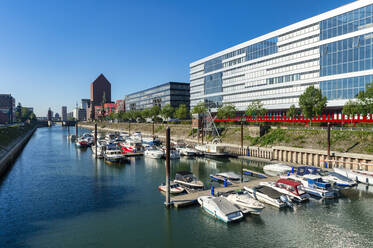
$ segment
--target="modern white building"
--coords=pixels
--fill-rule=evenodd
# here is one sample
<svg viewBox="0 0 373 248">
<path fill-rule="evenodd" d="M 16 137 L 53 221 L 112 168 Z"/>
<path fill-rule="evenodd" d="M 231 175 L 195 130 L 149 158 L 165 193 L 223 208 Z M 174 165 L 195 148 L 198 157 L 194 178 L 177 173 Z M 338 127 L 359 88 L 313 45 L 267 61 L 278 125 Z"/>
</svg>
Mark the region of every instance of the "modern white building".
<svg viewBox="0 0 373 248">
<path fill-rule="evenodd" d="M 73 118 L 75 118 L 75 120 L 81 121 L 85 121 L 86 119 L 86 110 L 78 107 L 77 107 L 73 109 Z"/>
<path fill-rule="evenodd" d="M 232 103 L 241 111 L 245 111 L 252 101 L 260 100 L 270 112 L 282 112 L 294 104 L 298 107 L 298 98 L 308 86 L 313 85 L 321 89 L 323 94 L 328 98 L 328 110 L 338 112 L 348 99 L 355 98 L 359 91 L 365 90 L 366 84 L 373 82 L 373 0 L 360 0 L 272 32 L 232 47 L 194 62 L 190 64 L 190 85 L 191 107 L 202 101 L 208 103 L 213 110 L 225 103 Z"/>
</svg>

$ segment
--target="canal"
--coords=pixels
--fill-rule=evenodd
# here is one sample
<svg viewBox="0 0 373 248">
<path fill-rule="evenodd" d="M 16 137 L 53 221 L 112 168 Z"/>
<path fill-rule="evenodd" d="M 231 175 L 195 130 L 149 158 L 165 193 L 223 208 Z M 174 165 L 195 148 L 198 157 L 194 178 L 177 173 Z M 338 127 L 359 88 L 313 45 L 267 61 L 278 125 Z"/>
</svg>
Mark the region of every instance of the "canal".
<svg viewBox="0 0 373 248">
<path fill-rule="evenodd" d="M 144 158 L 132 158 L 131 163 L 119 166 L 107 165 L 92 158 L 90 149 L 80 150 L 67 140 L 67 129 L 59 126 L 49 128 L 41 128 L 37 130 L 15 163 L 13 168 L 0 184 L 0 247 L 196 247 L 373 247 L 373 188 L 362 186 L 344 191 L 341 198 L 329 202 L 313 200 L 294 209 L 281 211 L 267 205 L 261 216 L 247 216 L 243 222 L 228 225 L 218 221 L 209 216 L 198 207 L 167 210 L 163 205 L 164 197 L 158 192 L 157 187 L 165 179 L 164 161 Z M 207 184 L 209 174 L 221 171 L 233 171 L 240 173 L 242 166 L 254 169 L 264 165 L 253 162 L 229 161 L 217 161 L 204 159 L 192 160 L 182 159 L 172 162 L 172 174 L 179 170 L 190 170 Z"/>
</svg>

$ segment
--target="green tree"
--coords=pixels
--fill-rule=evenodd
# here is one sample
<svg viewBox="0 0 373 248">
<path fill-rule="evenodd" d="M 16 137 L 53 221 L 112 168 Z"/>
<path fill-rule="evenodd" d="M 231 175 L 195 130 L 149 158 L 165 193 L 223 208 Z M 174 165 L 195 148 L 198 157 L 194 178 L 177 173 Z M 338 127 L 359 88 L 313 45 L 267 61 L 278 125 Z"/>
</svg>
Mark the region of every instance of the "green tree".
<svg viewBox="0 0 373 248">
<path fill-rule="evenodd" d="M 186 119 L 188 116 L 188 110 L 185 104 L 180 104 L 178 108 L 175 111 L 175 117 L 179 119 Z"/>
<path fill-rule="evenodd" d="M 22 106 L 20 102 L 19 102 L 16 108 L 16 119 L 17 121 L 21 121 L 22 113 Z"/>
<path fill-rule="evenodd" d="M 237 109 L 234 105 L 230 104 L 226 104 L 218 108 L 217 113 L 217 118 L 219 119 L 223 119 L 236 117 Z"/>
<path fill-rule="evenodd" d="M 364 114 L 364 115 L 373 113 L 373 83 L 371 83 L 366 86 L 366 90 L 364 91 L 360 91 L 357 97 L 358 99 L 358 103 L 360 110 L 359 108 L 360 113 L 358 114 Z"/>
<path fill-rule="evenodd" d="M 295 118 L 296 117 L 299 115 L 299 111 L 298 110 L 293 103 L 288 110 L 286 114 L 287 117 Z"/>
<path fill-rule="evenodd" d="M 115 114 L 116 113 L 112 112 L 111 113 L 110 112 L 108 116 L 109 120 L 114 120 L 115 118 Z"/>
<path fill-rule="evenodd" d="M 160 113 L 160 109 L 161 110 L 159 106 L 158 105 L 154 105 L 150 110 L 150 117 L 152 118 L 153 122 Z"/>
<path fill-rule="evenodd" d="M 325 96 L 322 96 L 321 90 L 316 88 L 313 86 L 309 86 L 305 91 L 299 98 L 299 105 L 301 109 L 302 113 L 305 117 L 310 119 L 316 116 L 321 115 L 326 107 L 327 99 Z"/>
<path fill-rule="evenodd" d="M 199 114 L 197 115 L 203 114 L 207 112 L 207 107 L 204 102 L 199 102 L 198 104 L 193 107 L 192 112 L 194 114 Z"/>
<path fill-rule="evenodd" d="M 151 117 L 151 109 L 147 108 L 149 109 L 145 109 L 141 111 L 141 114 L 142 118 L 146 120 L 146 119 Z"/>
<path fill-rule="evenodd" d="M 121 111 L 119 114 L 119 119 L 123 121 L 128 121 L 129 119 L 128 112 Z"/>
<path fill-rule="evenodd" d="M 31 113 L 29 117 L 30 120 L 33 121 L 33 122 L 37 120 L 36 115 L 33 113 Z"/>
<path fill-rule="evenodd" d="M 260 101 L 256 100 L 258 101 L 254 101 L 249 104 L 245 113 L 246 113 L 247 116 L 261 116 L 265 115 L 267 111 L 263 106 L 263 105 Z"/>
<path fill-rule="evenodd" d="M 174 110 L 174 109 L 170 104 L 166 104 L 161 110 L 161 113 L 160 114 L 166 121 L 173 116 Z"/>
<path fill-rule="evenodd" d="M 346 102 L 343 108 L 342 113 L 345 115 L 352 116 L 350 115 L 362 114 L 362 107 L 363 107 L 359 101 L 354 101 L 350 100 Z"/>
</svg>

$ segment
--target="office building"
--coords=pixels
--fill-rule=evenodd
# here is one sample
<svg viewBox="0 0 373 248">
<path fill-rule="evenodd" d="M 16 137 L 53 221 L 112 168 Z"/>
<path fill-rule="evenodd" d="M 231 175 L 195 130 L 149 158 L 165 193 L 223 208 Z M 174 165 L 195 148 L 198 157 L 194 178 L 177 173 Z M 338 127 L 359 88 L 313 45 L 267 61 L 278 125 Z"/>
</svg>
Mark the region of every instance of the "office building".
<svg viewBox="0 0 373 248">
<path fill-rule="evenodd" d="M 152 107 L 155 105 L 162 107 L 167 104 L 169 104 L 176 109 L 180 104 L 185 104 L 189 109 L 190 96 L 188 83 L 174 82 L 169 82 L 151 88 L 127 95 L 125 98 L 125 111 L 136 110 L 141 110 Z"/>
<path fill-rule="evenodd" d="M 87 110 L 77 107 L 73 109 L 73 118 L 76 120 L 81 121 L 85 121 L 86 119 L 86 111 Z"/>
<path fill-rule="evenodd" d="M 15 110 L 16 110 L 15 103 L 15 99 L 10 95 L 12 94 L 0 94 L 0 124 L 10 124 L 16 121 L 16 117 Z"/>
<path fill-rule="evenodd" d="M 75 117 L 73 117 L 73 112 L 68 112 L 67 115 L 67 120 L 70 120 Z"/>
<path fill-rule="evenodd" d="M 125 101 L 123 100 L 116 100 L 116 107 L 115 111 L 118 112 L 125 112 Z"/>
<path fill-rule="evenodd" d="M 87 110 L 87 120 L 91 120 L 95 119 L 95 106 L 101 106 L 102 103 L 110 103 L 111 101 L 111 85 L 109 81 L 107 80 L 103 74 L 101 74 L 91 83 L 90 88 L 90 103 Z"/>
<path fill-rule="evenodd" d="M 372 1 L 360 0 L 351 3 L 280 29 L 224 50 L 190 64 L 190 84 L 191 106 L 195 106 L 198 102 L 205 101 L 213 110 L 225 103 L 232 103 L 241 111 L 245 111 L 250 103 L 256 100 L 261 101 L 270 112 L 282 113 L 293 104 L 298 106 L 298 98 L 304 92 L 306 88 L 312 85 L 321 89 L 322 93 L 328 100 L 327 106 L 330 112 L 339 113 L 347 100 L 355 98 L 359 91 L 363 91 L 368 83 L 373 82 L 373 8 Z"/>
<path fill-rule="evenodd" d="M 50 121 L 52 121 L 53 117 L 53 112 L 50 107 L 48 110 L 47 116 L 47 120 Z"/>
<path fill-rule="evenodd" d="M 67 107 L 66 106 L 62 106 L 61 113 L 62 117 L 62 121 L 67 121 Z"/>
<path fill-rule="evenodd" d="M 87 110 L 90 105 L 90 99 L 81 99 L 81 107 L 82 109 L 86 109 Z"/>
</svg>

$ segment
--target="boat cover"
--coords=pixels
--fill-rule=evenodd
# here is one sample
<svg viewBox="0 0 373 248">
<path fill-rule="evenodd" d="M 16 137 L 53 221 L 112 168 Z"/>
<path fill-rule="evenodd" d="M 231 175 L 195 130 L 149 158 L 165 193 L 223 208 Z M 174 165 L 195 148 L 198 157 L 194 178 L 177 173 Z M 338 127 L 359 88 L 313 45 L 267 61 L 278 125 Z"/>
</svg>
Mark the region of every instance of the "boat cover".
<svg viewBox="0 0 373 248">
<path fill-rule="evenodd" d="M 223 214 L 228 215 L 235 212 L 240 211 L 239 209 L 226 199 L 222 197 L 216 197 L 211 199 L 223 213 Z"/>
<path fill-rule="evenodd" d="M 254 188 L 254 193 L 255 191 L 255 190 L 268 196 L 274 199 L 280 198 L 281 195 L 283 195 L 279 192 L 267 186 L 258 186 Z"/>
<path fill-rule="evenodd" d="M 301 166 L 297 168 L 297 175 L 299 176 L 303 176 L 308 174 L 312 174 L 315 175 L 320 173 L 320 168 L 309 166 Z"/>
</svg>

